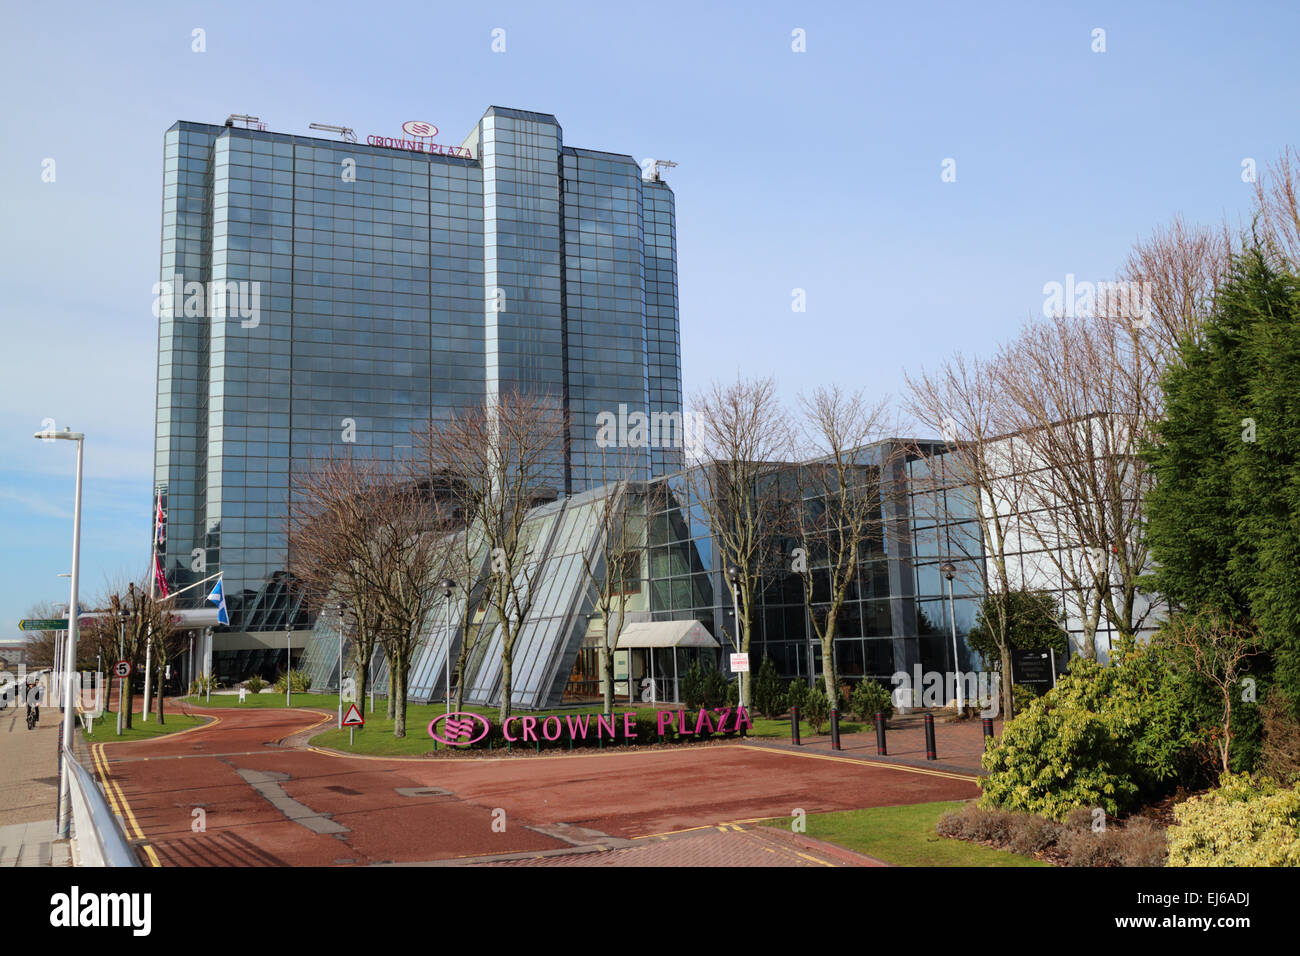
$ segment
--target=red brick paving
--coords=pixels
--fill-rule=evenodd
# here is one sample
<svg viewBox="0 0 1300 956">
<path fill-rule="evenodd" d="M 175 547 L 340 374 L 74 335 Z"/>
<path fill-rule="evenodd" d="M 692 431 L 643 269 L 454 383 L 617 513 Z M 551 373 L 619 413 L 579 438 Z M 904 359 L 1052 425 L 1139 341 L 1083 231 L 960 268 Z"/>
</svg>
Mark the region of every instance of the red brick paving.
<svg viewBox="0 0 1300 956">
<path fill-rule="evenodd" d="M 589 867 L 598 866 L 623 867 L 786 867 L 885 866 L 879 861 L 838 847 L 764 827 L 753 828 L 711 827 L 669 839 L 653 838 L 633 847 L 533 857 L 506 861 L 485 861 L 469 865 L 497 867 Z"/>
<path fill-rule="evenodd" d="M 796 755 L 773 748 L 737 744 L 703 748 L 517 759 L 433 760 L 343 757 L 278 744 L 323 716 L 306 711 L 220 709 L 214 725 L 157 740 L 105 745 L 103 753 L 135 816 L 164 865 L 321 865 L 427 861 L 568 849 L 573 844 L 557 836 L 566 824 L 609 835 L 611 843 L 703 826 L 788 815 L 796 806 L 810 812 L 966 798 L 979 792 L 970 778 L 877 765 L 830 755 Z M 314 832 L 253 788 L 240 771 L 285 773 L 276 790 L 313 818 L 347 828 L 338 834 Z M 754 850 L 752 838 L 693 843 L 704 859 L 722 852 L 771 857 L 779 851 Z M 193 832 L 195 807 L 206 810 L 206 832 Z M 691 845 L 658 851 L 684 863 Z M 406 797 L 398 789 L 431 787 L 447 791 Z M 494 830 L 495 811 L 504 811 L 505 833 Z"/>
</svg>

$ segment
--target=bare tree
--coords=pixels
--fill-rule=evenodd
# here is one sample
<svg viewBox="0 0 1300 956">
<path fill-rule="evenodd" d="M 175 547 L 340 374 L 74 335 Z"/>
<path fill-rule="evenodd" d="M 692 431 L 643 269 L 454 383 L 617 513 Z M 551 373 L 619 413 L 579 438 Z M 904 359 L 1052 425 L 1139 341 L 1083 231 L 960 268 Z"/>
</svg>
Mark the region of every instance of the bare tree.
<svg viewBox="0 0 1300 956">
<path fill-rule="evenodd" d="M 502 653 L 500 720 L 502 724 L 511 714 L 513 653 L 533 604 L 543 566 L 541 558 L 544 543 L 535 539 L 536 525 L 527 521 L 530 508 L 559 496 L 565 418 L 554 397 L 508 390 L 495 399 L 467 408 L 417 434 L 417 440 L 425 452 L 423 466 L 429 474 L 446 474 L 462 504 L 461 523 L 480 529 L 487 552 L 487 577 L 482 586 L 484 604 L 490 608 L 500 629 Z M 466 601 L 472 589 L 466 587 Z"/>
<path fill-rule="evenodd" d="M 1277 259 L 1291 272 L 1300 273 L 1300 170 L 1300 152 L 1289 145 L 1274 163 L 1269 164 L 1265 173 L 1257 178 L 1255 185 L 1255 211 L 1256 233 Z"/>
<path fill-rule="evenodd" d="M 763 578 L 778 570 L 784 571 L 777 543 L 785 522 L 784 511 L 788 501 L 781 486 L 781 476 L 788 471 L 792 445 L 789 418 L 777 397 L 775 380 L 768 378 L 714 384 L 693 400 L 692 417 L 696 432 L 698 464 L 687 472 L 691 493 L 705 512 L 719 550 L 724 576 L 735 568 L 734 586 L 739 619 L 736 623 L 738 651 L 748 654 Z"/>
<path fill-rule="evenodd" d="M 1227 271 L 1232 245 L 1226 226 L 1219 229 L 1185 223 L 1181 217 L 1176 217 L 1166 226 L 1154 230 L 1151 235 L 1135 244 L 1121 270 L 1118 278 L 1129 285 L 1125 292 L 1129 297 L 1130 309 L 1119 310 L 1112 293 L 1098 310 L 1098 314 L 1115 316 L 1121 311 L 1126 311 L 1143 333 L 1140 340 L 1149 363 L 1159 368 L 1176 359 L 1179 343 L 1198 336 Z M 1131 307 L 1135 294 L 1141 302 L 1140 315 L 1134 315 Z"/>
<path fill-rule="evenodd" d="M 1215 735 L 1222 769 L 1225 773 L 1230 771 L 1231 720 L 1234 698 L 1242 693 L 1241 682 L 1249 660 L 1266 646 L 1261 636 L 1253 627 L 1242 625 L 1212 614 L 1197 615 L 1189 613 L 1181 613 L 1173 616 L 1161 631 L 1161 637 L 1169 642 L 1182 660 L 1191 670 L 1214 686 L 1221 699 L 1221 723 Z"/>
<path fill-rule="evenodd" d="M 1080 318 L 1059 317 L 1027 325 L 1015 341 L 1002 349 L 997 367 L 1013 432 L 1007 441 L 1014 468 L 1025 475 L 1026 508 L 1023 529 L 1063 580 L 1065 597 L 1081 621 L 1085 657 L 1097 657 L 1095 637 L 1103 616 L 1125 637 L 1133 637 L 1152 611 L 1154 599 L 1139 600 L 1139 578 L 1149 570 L 1147 548 L 1142 533 L 1142 498 L 1151 481 L 1139 453 L 1140 443 L 1149 436 L 1158 392 L 1157 369 L 1147 361 L 1137 340 L 1140 331 L 1122 315 L 1101 314 Z"/>
<path fill-rule="evenodd" d="M 117 655 L 120 644 L 122 657 L 136 667 L 143 663 L 149 641 L 154 641 L 154 655 L 164 660 L 156 673 L 165 674 L 166 661 L 175 656 L 175 640 L 171 615 L 171 600 L 154 596 L 148 586 L 130 582 L 125 589 L 112 589 L 100 603 L 105 613 L 94 618 L 82 634 L 89 634 L 91 639 L 113 655 Z M 133 683 L 128 679 L 125 683 L 125 700 L 119 700 L 125 728 L 132 728 Z M 165 721 L 160 680 L 157 706 L 159 723 Z M 105 653 L 107 659 L 117 659 Z"/>
<path fill-rule="evenodd" d="M 984 586 L 986 615 L 991 609 L 990 631 L 1001 657 L 1001 674 L 1010 675 L 1013 570 L 1021 573 L 1027 480 L 1006 440 L 1014 422 L 1004 395 L 999 361 L 970 360 L 958 353 L 936 370 L 907 376 L 909 406 L 914 418 L 942 434 L 943 443 L 913 442 L 909 453 L 924 462 L 923 476 L 912 480 L 915 508 L 933 508 L 935 522 L 947 521 L 954 510 L 974 517 L 979 529 L 978 536 L 948 533 L 948 542 L 972 562 Z M 1005 676 L 1001 682 L 1001 706 L 1003 714 L 1013 714 L 1011 683 Z M 950 498 L 958 507 L 941 503 Z"/>
<path fill-rule="evenodd" d="M 882 489 L 893 484 L 881 480 L 890 463 L 873 459 L 866 447 L 887 437 L 886 416 L 887 400 L 870 403 L 861 391 L 851 393 L 830 385 L 800 399 L 802 418 L 798 427 L 798 452 L 802 461 L 794 470 L 800 500 L 788 512 L 795 539 L 804 552 L 794 566 L 801 577 L 812 628 L 822 647 L 822 669 L 827 697 L 834 708 L 838 687 L 834 650 L 841 610 L 858 581 L 859 567 L 871 540 L 882 535 L 885 513 Z"/>
<path fill-rule="evenodd" d="M 436 581 L 446 573 L 453 529 L 435 488 L 404 473 L 403 469 L 366 458 L 321 461 L 315 469 L 296 478 L 289 525 L 293 546 L 293 572 L 319 600 L 335 599 L 352 613 L 358 670 L 365 676 L 376 643 L 384 648 L 389 668 L 389 686 L 395 737 L 406 736 L 407 676 L 436 594 Z"/>
</svg>

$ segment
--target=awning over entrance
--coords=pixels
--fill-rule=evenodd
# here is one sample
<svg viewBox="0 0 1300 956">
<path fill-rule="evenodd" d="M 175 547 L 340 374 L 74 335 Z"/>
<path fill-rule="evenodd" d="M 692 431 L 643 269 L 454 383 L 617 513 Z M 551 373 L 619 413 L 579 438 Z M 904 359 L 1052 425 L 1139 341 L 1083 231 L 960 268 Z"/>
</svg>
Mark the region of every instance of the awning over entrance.
<svg viewBox="0 0 1300 956">
<path fill-rule="evenodd" d="M 634 648 L 659 648 L 682 647 L 716 648 L 720 645 L 700 622 L 693 620 L 640 622 L 627 625 L 619 637 L 617 646 L 621 649 Z"/>
</svg>

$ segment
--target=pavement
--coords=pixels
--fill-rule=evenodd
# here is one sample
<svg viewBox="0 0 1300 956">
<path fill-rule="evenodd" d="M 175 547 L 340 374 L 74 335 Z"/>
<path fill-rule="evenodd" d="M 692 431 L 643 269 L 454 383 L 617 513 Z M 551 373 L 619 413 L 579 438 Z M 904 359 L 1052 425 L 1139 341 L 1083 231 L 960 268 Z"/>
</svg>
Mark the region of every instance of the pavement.
<svg viewBox="0 0 1300 956">
<path fill-rule="evenodd" d="M 0 778 L 0 866 L 66 866 L 71 864 L 69 841 L 55 839 L 57 805 L 58 765 L 57 760 L 60 714 L 58 708 L 41 707 L 41 720 L 33 730 L 27 729 L 25 707 L 10 706 L 0 711 L 0 767 L 5 768 Z"/>
<path fill-rule="evenodd" d="M 840 848 L 813 847 L 804 837 L 755 825 L 761 820 L 790 816 L 795 809 L 816 812 L 976 797 L 975 775 L 929 765 L 916 768 L 805 748 L 800 753 L 750 740 L 653 750 L 458 759 L 360 757 L 307 747 L 304 739 L 334 715 L 308 710 L 208 710 L 191 704 L 190 711 L 215 718 L 208 725 L 153 740 L 92 745 L 90 757 L 145 864 L 164 866 L 431 864 L 578 865 L 878 865 Z"/>
<path fill-rule="evenodd" d="M 874 726 L 865 732 L 841 735 L 841 750 L 832 749 L 829 733 L 816 736 L 803 735 L 801 745 L 794 745 L 788 736 L 781 740 L 767 739 L 753 742 L 794 751 L 828 753 L 873 762 L 887 763 L 920 768 L 931 768 L 958 773 L 982 775 L 981 758 L 986 747 L 980 718 L 956 720 L 948 710 L 947 715 L 935 713 L 936 760 L 927 760 L 923 716 L 919 713 L 897 716 L 887 721 L 886 742 L 887 756 L 877 756 Z M 1001 719 L 994 722 L 994 734 L 1000 734 L 1002 725 Z"/>
</svg>

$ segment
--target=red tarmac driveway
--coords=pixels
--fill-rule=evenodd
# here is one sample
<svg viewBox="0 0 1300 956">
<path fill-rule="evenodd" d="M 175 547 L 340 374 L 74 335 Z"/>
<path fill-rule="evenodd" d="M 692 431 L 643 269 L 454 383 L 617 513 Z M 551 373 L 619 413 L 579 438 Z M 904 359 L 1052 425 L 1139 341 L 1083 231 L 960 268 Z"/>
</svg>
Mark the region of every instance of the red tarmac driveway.
<svg viewBox="0 0 1300 956">
<path fill-rule="evenodd" d="M 973 777 L 739 744 L 602 754 L 451 760 L 347 757 L 305 747 L 284 739 L 333 717 L 305 710 L 192 710 L 217 718 L 213 724 L 155 740 L 93 746 L 95 761 L 146 860 L 163 865 L 332 865 L 416 862 L 564 850 L 577 846 L 631 847 L 636 839 L 696 827 L 789 815 L 796 807 L 812 812 L 976 797 Z"/>
</svg>

